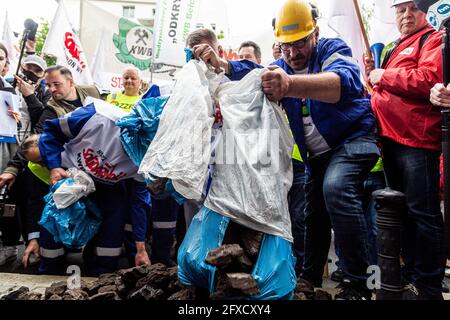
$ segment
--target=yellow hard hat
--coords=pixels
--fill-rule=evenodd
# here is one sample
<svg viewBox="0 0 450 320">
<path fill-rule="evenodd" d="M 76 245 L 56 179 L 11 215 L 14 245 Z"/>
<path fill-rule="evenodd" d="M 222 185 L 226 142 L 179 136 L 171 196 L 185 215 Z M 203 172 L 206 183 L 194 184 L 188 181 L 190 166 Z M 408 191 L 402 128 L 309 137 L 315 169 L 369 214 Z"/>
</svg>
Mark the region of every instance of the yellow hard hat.
<svg viewBox="0 0 450 320">
<path fill-rule="evenodd" d="M 315 31 L 316 24 L 315 19 L 313 16 L 313 9 L 307 1 L 303 0 L 286 0 L 279 10 L 275 19 L 274 32 L 275 40 L 280 43 L 287 43 L 296 41 L 305 38 Z"/>
</svg>

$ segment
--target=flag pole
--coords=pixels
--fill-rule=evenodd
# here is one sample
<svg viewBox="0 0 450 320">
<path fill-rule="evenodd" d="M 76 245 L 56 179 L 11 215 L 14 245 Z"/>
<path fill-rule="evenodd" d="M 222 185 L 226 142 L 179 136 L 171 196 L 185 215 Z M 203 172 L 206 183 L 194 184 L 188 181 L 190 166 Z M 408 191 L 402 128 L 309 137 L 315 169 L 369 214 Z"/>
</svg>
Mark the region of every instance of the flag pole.
<svg viewBox="0 0 450 320">
<path fill-rule="evenodd" d="M 373 60 L 373 56 L 371 50 L 370 51 L 370 46 L 366 30 L 365 29 L 359 5 L 358 0 L 353 0 L 353 2 L 356 13 L 358 20 L 359 25 L 364 41 L 368 57 L 371 60 Z"/>
</svg>

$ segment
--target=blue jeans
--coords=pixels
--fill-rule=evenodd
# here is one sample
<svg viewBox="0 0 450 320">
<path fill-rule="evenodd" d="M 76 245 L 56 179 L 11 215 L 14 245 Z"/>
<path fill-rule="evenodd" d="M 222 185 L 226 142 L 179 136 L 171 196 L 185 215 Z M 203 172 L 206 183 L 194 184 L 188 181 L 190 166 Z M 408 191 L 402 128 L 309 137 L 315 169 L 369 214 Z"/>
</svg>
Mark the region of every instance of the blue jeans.
<svg viewBox="0 0 450 320">
<path fill-rule="evenodd" d="M 369 261 L 370 265 L 377 265 L 377 227 L 376 220 L 377 214 L 374 201 L 372 197 L 372 193 L 377 190 L 384 189 L 386 186 L 385 179 L 383 171 L 378 172 L 370 172 L 367 179 L 364 183 L 363 208 L 365 208 L 365 212 L 368 234 Z"/>
<path fill-rule="evenodd" d="M 386 186 L 383 170 L 379 172 L 370 172 L 367 179 L 364 183 L 363 206 L 365 213 L 366 222 L 367 226 L 368 237 L 367 242 L 368 240 L 369 265 L 377 265 L 377 230 L 378 232 L 376 221 L 377 213 L 375 207 L 375 203 L 372 197 L 372 193 L 377 190 L 384 189 Z M 340 258 L 340 252 L 336 245 L 335 251 L 338 258 Z M 336 265 L 340 268 L 339 260 L 337 260 Z"/>
<path fill-rule="evenodd" d="M 293 244 L 293 250 L 294 254 L 297 259 L 295 269 L 297 275 L 301 274 L 303 265 L 304 255 L 305 217 L 304 219 L 305 197 L 305 193 L 304 189 L 305 183 L 305 168 L 304 163 L 293 159 L 293 183 L 288 194 L 288 198 L 289 210 L 292 228 L 292 233 L 294 241 Z"/>
<path fill-rule="evenodd" d="M 430 150 L 409 147 L 397 143 L 389 139 L 383 139 L 384 166 L 388 179 L 391 188 L 405 193 L 408 211 L 403 223 L 402 234 L 402 256 L 405 264 L 403 275 L 407 281 L 414 284 L 419 290 L 431 296 L 442 297 L 441 292 L 445 266 L 444 231 L 444 225 L 439 203 L 439 152 Z"/>
<path fill-rule="evenodd" d="M 322 155 L 309 159 L 311 172 L 306 181 L 305 189 L 306 195 L 305 220 L 306 224 L 305 235 L 305 259 L 302 277 L 311 282 L 315 286 L 320 287 L 322 283 L 323 270 L 327 260 L 331 237 L 331 226 L 335 232 L 335 242 L 341 253 L 340 264 L 347 278 L 359 284 L 364 285 L 367 278 L 367 268 L 369 264 L 368 252 L 367 227 L 363 205 L 363 184 L 380 154 L 376 144 L 376 139 L 374 135 L 367 135 L 340 146 Z"/>
</svg>

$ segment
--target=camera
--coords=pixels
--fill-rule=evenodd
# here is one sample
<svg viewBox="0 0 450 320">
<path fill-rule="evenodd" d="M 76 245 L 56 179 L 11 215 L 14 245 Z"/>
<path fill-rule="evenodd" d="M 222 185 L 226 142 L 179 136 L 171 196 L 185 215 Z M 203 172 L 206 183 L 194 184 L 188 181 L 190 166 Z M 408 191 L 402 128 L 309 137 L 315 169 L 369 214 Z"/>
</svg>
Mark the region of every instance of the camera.
<svg viewBox="0 0 450 320">
<path fill-rule="evenodd" d="M 19 72 L 18 77 L 19 77 L 26 82 L 33 85 L 37 84 L 40 78 L 33 73 L 29 71 L 25 70 L 21 71 L 23 72 Z"/>
<path fill-rule="evenodd" d="M 15 215 L 16 206 L 13 204 L 9 202 L 11 202 L 8 194 L 7 187 L 7 185 L 0 190 L 0 217 L 14 217 Z"/>
<path fill-rule="evenodd" d="M 20 73 L 16 75 L 23 80 L 28 83 L 29 81 L 30 83 L 30 81 L 26 75 L 20 72 Z"/>
</svg>

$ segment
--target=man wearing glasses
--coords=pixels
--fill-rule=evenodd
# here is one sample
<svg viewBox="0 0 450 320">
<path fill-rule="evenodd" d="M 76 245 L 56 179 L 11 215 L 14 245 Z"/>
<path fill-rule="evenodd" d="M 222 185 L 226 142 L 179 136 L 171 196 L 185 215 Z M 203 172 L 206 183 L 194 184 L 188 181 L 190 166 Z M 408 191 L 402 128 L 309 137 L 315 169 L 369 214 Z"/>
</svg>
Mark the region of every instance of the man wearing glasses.
<svg viewBox="0 0 450 320">
<path fill-rule="evenodd" d="M 341 253 L 342 268 L 346 276 L 335 299 L 345 300 L 367 300 L 371 298 L 371 292 L 366 283 L 368 275 L 367 228 L 362 207 L 362 186 L 380 154 L 376 145 L 374 116 L 360 79 L 360 69 L 352 57 L 351 49 L 340 39 L 319 39 L 319 30 L 316 24 L 319 12 L 305 0 L 286 0 L 276 17 L 274 28 L 275 40 L 279 43 L 282 55 L 262 77 L 262 88 L 269 100 L 281 102 L 287 114 L 293 135 L 306 165 L 308 174 L 305 187 L 306 195 L 306 225 L 304 270 L 301 277 L 317 287 L 322 285 L 323 268 L 327 261 L 332 225 L 335 232 L 335 242 Z M 208 48 L 194 46 L 194 55 L 215 66 L 223 68 L 232 80 L 240 80 L 251 70 L 260 66 L 248 61 L 225 61 L 213 55 Z"/>
<path fill-rule="evenodd" d="M 380 69 L 374 69 L 373 61 L 367 61 L 366 74 L 374 87 L 371 100 L 373 109 L 377 118 L 383 150 L 383 161 L 389 184 L 393 189 L 403 192 L 406 197 L 407 213 L 403 216 L 401 246 L 403 262 L 402 277 L 408 284 L 403 296 L 403 300 L 442 300 L 442 283 L 445 268 L 444 225 L 439 203 L 439 158 L 441 151 L 441 106 L 446 107 L 438 101 L 442 98 L 437 91 L 442 84 L 433 89 L 430 102 L 430 91 L 436 83 L 442 82 L 442 34 L 436 31 L 428 24 L 425 13 L 421 12 L 412 0 L 392 0 L 397 28 L 401 36 L 386 56 Z"/>
</svg>

